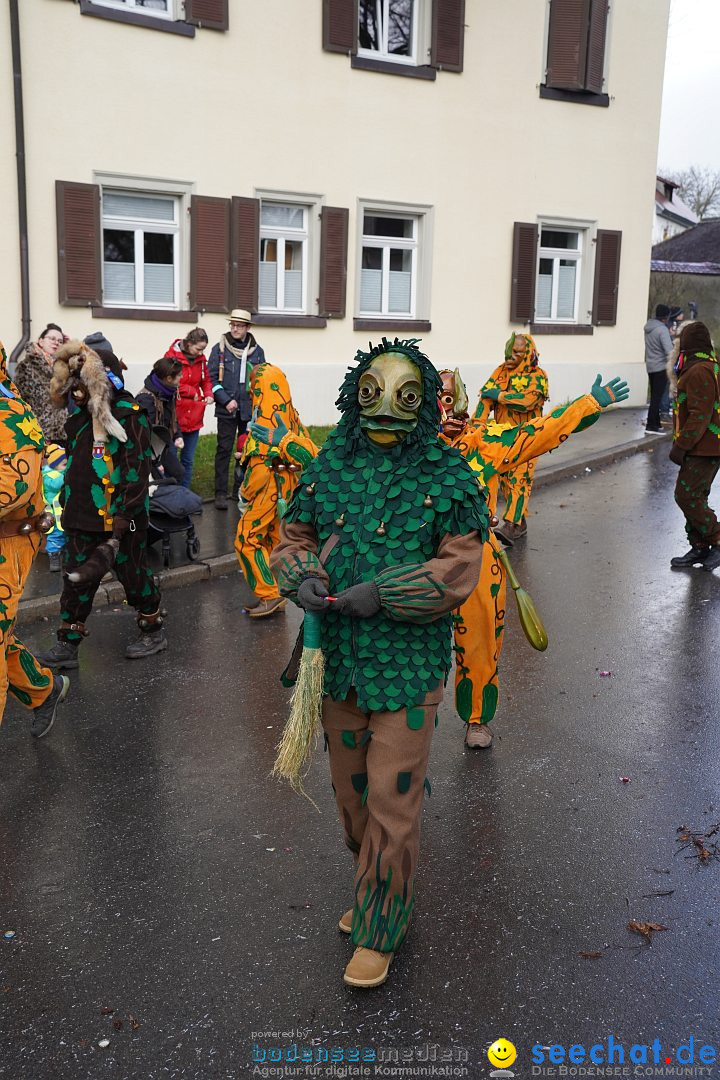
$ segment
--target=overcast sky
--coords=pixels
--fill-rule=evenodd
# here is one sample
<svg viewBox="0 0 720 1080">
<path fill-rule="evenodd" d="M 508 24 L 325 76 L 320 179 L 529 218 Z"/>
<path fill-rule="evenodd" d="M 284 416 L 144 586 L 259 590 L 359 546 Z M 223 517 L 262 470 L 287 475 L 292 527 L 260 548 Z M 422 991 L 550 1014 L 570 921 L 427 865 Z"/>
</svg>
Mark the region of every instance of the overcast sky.
<svg viewBox="0 0 720 1080">
<path fill-rule="evenodd" d="M 682 169 L 693 164 L 720 170 L 720 121 L 717 116 L 720 106 L 720 0 L 672 0 L 669 29 L 657 171 Z"/>
</svg>

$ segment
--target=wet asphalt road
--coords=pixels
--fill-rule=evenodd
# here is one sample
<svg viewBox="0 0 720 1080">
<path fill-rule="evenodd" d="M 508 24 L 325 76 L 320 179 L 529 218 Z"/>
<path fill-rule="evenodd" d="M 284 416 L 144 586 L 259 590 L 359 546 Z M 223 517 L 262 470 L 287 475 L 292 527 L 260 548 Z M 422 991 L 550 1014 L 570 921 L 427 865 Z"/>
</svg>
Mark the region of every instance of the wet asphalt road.
<svg viewBox="0 0 720 1080">
<path fill-rule="evenodd" d="M 533 1044 L 650 1043 L 658 1037 L 668 1057 L 690 1036 L 719 1049 L 718 972 L 720 861 L 704 866 L 678 849 L 677 826 L 706 831 L 720 821 L 718 706 L 718 574 L 669 572 L 668 559 L 687 546 L 672 495 L 675 472 L 662 449 L 546 489 L 534 498 L 526 547 L 515 549 L 515 568 L 545 617 L 552 644 L 545 655 L 532 652 L 510 613 L 494 749 L 467 753 L 447 692 L 433 746 L 414 925 L 384 988 L 352 992 L 340 979 L 351 948 L 334 926 L 351 899 L 351 864 L 336 821 L 326 762 L 319 753 L 308 786 L 322 813 L 268 778 L 288 699 L 277 678 L 300 621 L 297 611 L 254 625 L 242 613 L 243 583 L 228 577 L 167 594 L 172 650 L 146 662 L 127 663 L 121 653 L 135 626 L 127 610 L 95 614 L 71 700 L 48 739 L 31 740 L 24 711 L 11 703 L 0 733 L 0 931 L 15 930 L 13 940 L 0 940 L 0 1077 L 136 1078 L 252 1076 L 252 1046 L 391 1047 L 455 1046 L 468 1051 L 470 1076 L 488 1077 L 487 1045 L 502 1035 L 518 1047 L 515 1076 L 529 1076 Z M 631 918 L 667 925 L 649 945 L 625 928 Z M 24 634 L 31 646 L 50 639 L 49 625 L 36 624 Z"/>
</svg>

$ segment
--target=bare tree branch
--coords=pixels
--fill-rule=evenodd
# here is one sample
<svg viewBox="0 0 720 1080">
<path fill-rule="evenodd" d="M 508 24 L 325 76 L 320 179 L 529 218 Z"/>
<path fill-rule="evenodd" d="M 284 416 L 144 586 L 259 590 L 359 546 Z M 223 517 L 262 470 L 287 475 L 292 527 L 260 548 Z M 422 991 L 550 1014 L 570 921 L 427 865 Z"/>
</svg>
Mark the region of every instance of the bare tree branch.
<svg viewBox="0 0 720 1080">
<path fill-rule="evenodd" d="M 663 175 L 677 184 L 680 197 L 701 220 L 720 215 L 720 171 L 693 166 L 685 170 L 664 172 Z"/>
</svg>

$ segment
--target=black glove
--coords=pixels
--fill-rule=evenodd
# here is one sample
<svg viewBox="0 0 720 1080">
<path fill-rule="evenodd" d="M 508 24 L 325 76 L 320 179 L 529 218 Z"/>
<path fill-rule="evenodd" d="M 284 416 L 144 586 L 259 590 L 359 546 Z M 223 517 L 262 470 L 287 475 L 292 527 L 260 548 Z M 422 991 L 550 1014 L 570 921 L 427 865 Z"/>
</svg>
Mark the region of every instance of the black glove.
<svg viewBox="0 0 720 1080">
<path fill-rule="evenodd" d="M 377 586 L 374 581 L 354 585 L 338 594 L 336 601 L 331 605 L 334 611 L 356 618 L 367 618 L 377 613 L 381 607 L 380 596 Z"/>
<path fill-rule="evenodd" d="M 301 583 L 297 591 L 297 603 L 306 611 L 314 613 L 320 613 L 328 610 L 329 604 L 326 598 L 329 594 L 328 590 L 320 579 L 315 576 L 308 576 Z"/>
<path fill-rule="evenodd" d="M 102 577 L 114 566 L 119 544 L 119 540 L 111 539 L 98 545 L 87 560 L 67 575 L 69 580 L 76 584 L 89 584 L 101 581 Z"/>
<path fill-rule="evenodd" d="M 674 443 L 669 454 L 669 459 L 674 463 L 679 466 L 683 464 L 686 453 L 686 451 L 681 449 Z"/>
</svg>

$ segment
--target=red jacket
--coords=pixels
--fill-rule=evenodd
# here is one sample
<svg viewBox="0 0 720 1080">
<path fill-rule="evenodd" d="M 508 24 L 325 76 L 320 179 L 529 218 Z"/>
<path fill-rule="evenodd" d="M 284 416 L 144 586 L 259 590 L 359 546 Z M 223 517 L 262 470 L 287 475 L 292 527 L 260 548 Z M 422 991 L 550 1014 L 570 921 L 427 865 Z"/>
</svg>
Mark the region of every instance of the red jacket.
<svg viewBox="0 0 720 1080">
<path fill-rule="evenodd" d="M 165 356 L 178 360 L 182 364 L 183 368 L 177 399 L 177 420 L 180 431 L 186 433 L 197 431 L 202 427 L 205 408 L 205 398 L 212 398 L 212 386 L 208 370 L 207 360 L 204 354 L 192 360 L 182 351 L 182 341 L 178 338 L 166 351 Z"/>
</svg>

